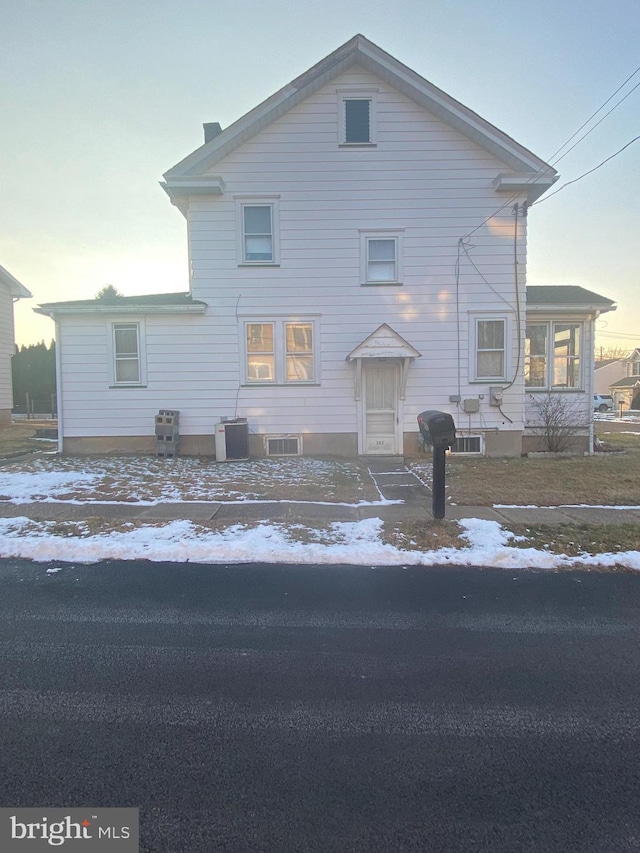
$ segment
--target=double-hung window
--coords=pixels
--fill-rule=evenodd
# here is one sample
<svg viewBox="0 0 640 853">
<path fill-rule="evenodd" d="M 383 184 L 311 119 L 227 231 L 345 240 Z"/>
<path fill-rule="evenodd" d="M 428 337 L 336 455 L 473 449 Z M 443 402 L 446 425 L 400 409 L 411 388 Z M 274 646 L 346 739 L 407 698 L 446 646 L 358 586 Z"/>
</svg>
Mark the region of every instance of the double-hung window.
<svg viewBox="0 0 640 853">
<path fill-rule="evenodd" d="M 278 202 L 276 197 L 258 198 L 237 197 L 238 251 L 238 264 L 243 265 L 277 265 L 279 261 L 279 219 Z"/>
<path fill-rule="evenodd" d="M 502 318 L 480 319 L 476 318 L 476 353 L 475 380 L 504 380 L 506 376 L 506 319 Z"/>
<path fill-rule="evenodd" d="M 525 340 L 525 387 L 531 389 L 578 389 L 582 388 L 581 363 L 581 350 L 582 328 L 581 323 L 569 322 L 544 322 L 527 324 Z"/>
<path fill-rule="evenodd" d="M 144 333 L 141 322 L 118 322 L 111 324 L 110 348 L 111 356 L 111 377 L 113 386 L 139 386 L 145 382 L 145 363 L 143 347 Z"/>
<path fill-rule="evenodd" d="M 313 383 L 317 381 L 317 319 L 292 320 L 288 319 L 275 319 L 267 321 L 244 321 L 244 334 L 246 353 L 246 369 L 245 378 L 247 384 L 284 384 Z"/>
<path fill-rule="evenodd" d="M 402 282 L 402 233 L 397 231 L 384 233 L 362 231 L 361 236 L 361 285 L 398 284 Z"/>
</svg>

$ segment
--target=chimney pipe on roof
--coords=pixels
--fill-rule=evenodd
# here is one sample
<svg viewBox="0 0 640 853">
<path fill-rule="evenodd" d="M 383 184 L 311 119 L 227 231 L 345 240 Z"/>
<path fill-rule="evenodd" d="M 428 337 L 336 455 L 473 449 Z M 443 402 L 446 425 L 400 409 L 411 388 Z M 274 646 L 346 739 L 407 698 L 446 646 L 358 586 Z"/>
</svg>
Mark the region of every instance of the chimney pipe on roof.
<svg viewBox="0 0 640 853">
<path fill-rule="evenodd" d="M 204 138 L 205 144 L 209 142 L 222 132 L 221 126 L 219 122 L 209 122 L 203 124 L 204 134 Z"/>
</svg>

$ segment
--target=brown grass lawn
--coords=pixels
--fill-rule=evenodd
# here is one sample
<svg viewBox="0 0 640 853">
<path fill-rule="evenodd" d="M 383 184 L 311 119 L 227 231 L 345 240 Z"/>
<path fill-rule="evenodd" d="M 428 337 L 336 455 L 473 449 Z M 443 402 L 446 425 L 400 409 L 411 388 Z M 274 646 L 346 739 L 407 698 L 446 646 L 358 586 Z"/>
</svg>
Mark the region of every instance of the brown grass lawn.
<svg viewBox="0 0 640 853">
<path fill-rule="evenodd" d="M 45 442 L 35 437 L 37 427 L 48 427 L 52 426 L 51 422 L 42 423 L 34 421 L 29 421 L 11 424 L 6 426 L 0 426 L 0 459 L 20 453 L 27 453 L 45 448 L 50 449 L 55 449 L 55 441 Z"/>
<path fill-rule="evenodd" d="M 621 452 L 599 453 L 592 456 L 578 457 L 496 459 L 452 457 L 448 462 L 447 469 L 448 494 L 451 502 L 460 505 L 479 505 L 510 504 L 548 506 L 564 504 L 615 505 L 640 505 L 640 432 L 633 435 L 619 433 L 603 436 L 609 448 Z"/>
</svg>

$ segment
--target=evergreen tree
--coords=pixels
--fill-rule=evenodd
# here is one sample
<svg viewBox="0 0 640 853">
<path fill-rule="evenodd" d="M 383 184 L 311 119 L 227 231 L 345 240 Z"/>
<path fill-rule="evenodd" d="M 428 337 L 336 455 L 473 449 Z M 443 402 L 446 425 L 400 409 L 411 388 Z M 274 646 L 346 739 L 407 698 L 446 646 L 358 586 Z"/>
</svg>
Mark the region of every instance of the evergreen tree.
<svg viewBox="0 0 640 853">
<path fill-rule="evenodd" d="M 22 413 L 27 412 L 27 393 L 31 404 L 31 412 L 50 413 L 52 408 L 52 394 L 55 402 L 56 386 L 55 357 L 55 341 L 52 340 L 48 348 L 44 342 L 27 346 L 16 347 L 16 351 L 12 358 L 12 372 L 14 407 L 15 411 Z"/>
</svg>

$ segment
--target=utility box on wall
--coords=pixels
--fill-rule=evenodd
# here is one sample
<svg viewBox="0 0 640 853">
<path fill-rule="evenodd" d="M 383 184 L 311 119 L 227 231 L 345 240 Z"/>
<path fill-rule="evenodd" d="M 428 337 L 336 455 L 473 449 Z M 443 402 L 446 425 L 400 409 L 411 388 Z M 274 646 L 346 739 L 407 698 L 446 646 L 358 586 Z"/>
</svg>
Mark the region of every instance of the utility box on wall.
<svg viewBox="0 0 640 853">
<path fill-rule="evenodd" d="M 235 418 L 233 419 L 224 419 L 215 425 L 215 445 L 216 461 L 220 462 L 227 461 L 243 461 L 249 458 L 248 422 L 246 418 Z"/>
</svg>

